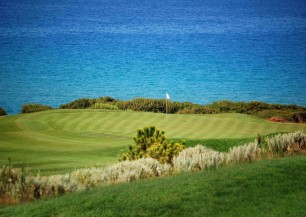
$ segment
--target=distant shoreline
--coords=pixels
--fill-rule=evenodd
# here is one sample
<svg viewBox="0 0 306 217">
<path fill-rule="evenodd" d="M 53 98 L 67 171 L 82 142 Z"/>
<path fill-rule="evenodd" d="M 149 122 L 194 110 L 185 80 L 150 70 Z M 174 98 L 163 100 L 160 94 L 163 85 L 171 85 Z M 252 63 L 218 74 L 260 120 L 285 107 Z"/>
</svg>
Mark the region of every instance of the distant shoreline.
<svg viewBox="0 0 306 217">
<path fill-rule="evenodd" d="M 286 105 L 284 104 L 271 104 L 259 101 L 243 102 L 237 102 L 225 100 L 219 101 L 204 105 L 197 104 L 189 102 L 179 102 L 166 99 L 136 98 L 129 100 L 120 100 L 107 96 L 96 98 L 82 98 L 63 104 L 58 107 L 60 109 L 96 109 L 119 110 L 125 110 L 174 114 L 208 114 L 231 113 L 239 113 L 251 115 L 274 122 L 281 122 L 306 123 L 306 107 L 293 104 Z M 39 104 L 24 104 L 21 109 L 21 113 L 30 113 L 54 109 L 58 109 L 50 106 Z"/>
</svg>

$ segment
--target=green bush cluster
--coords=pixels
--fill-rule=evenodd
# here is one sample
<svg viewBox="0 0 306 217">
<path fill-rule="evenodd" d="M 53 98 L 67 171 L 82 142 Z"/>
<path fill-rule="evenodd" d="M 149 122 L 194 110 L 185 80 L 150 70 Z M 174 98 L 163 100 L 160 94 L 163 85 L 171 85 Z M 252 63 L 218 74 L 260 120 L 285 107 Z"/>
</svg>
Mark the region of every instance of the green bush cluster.
<svg viewBox="0 0 306 217">
<path fill-rule="evenodd" d="M 170 114 L 180 113 L 178 114 L 206 114 L 229 113 L 242 113 L 256 116 L 260 118 L 269 119 L 273 120 L 273 118 L 283 121 L 301 123 L 306 122 L 306 108 L 301 106 L 293 105 L 270 104 L 258 101 L 246 102 L 235 102 L 224 100 L 205 105 L 196 104 L 188 102 L 181 102 L 167 101 L 167 112 Z M 84 109 L 88 108 L 99 109 L 114 109 L 138 111 L 161 113 L 166 113 L 166 99 L 161 99 L 139 98 L 123 101 L 117 100 L 111 97 L 101 97 L 96 99 L 83 98 L 60 106 L 61 109 Z"/>
<path fill-rule="evenodd" d="M 50 110 L 54 109 L 50 106 L 48 106 L 40 104 L 26 104 L 22 105 L 21 113 L 30 113 L 42 111 Z"/>
<path fill-rule="evenodd" d="M 119 109 L 117 105 L 116 104 L 104 103 L 98 102 L 91 106 L 91 109 L 102 109 L 113 110 L 117 110 Z"/>
<path fill-rule="evenodd" d="M 99 103 L 108 104 L 114 104 L 115 100 L 116 101 L 114 98 L 107 96 L 103 96 L 105 97 L 95 98 L 84 98 L 78 99 L 68 103 L 60 105 L 59 109 L 81 109 L 94 108 L 95 106 L 95 104 L 101 104 Z"/>
<path fill-rule="evenodd" d="M 134 139 L 134 145 L 128 145 L 128 152 L 122 152 L 120 156 L 119 161 L 132 160 L 140 159 L 141 158 L 150 157 L 157 160 L 162 163 L 167 163 L 171 164 L 174 156 L 178 155 L 180 151 L 181 151 L 185 148 L 184 143 L 174 142 L 167 143 L 166 137 L 165 136 L 165 132 L 157 129 L 153 126 L 149 127 L 142 129 L 137 130 L 137 135 Z"/>
<path fill-rule="evenodd" d="M 0 107 L 0 116 L 8 115 L 7 114 L 7 113 L 4 109 Z"/>
<path fill-rule="evenodd" d="M 157 99 L 141 98 L 137 98 L 135 99 L 124 101 L 119 101 L 118 104 L 118 108 L 123 110 L 142 111 L 149 112 L 162 113 L 166 113 L 166 100 L 164 99 Z M 186 106 L 185 103 L 176 102 L 168 101 L 167 104 L 167 113 L 171 113 L 173 114 L 184 108 Z"/>
</svg>

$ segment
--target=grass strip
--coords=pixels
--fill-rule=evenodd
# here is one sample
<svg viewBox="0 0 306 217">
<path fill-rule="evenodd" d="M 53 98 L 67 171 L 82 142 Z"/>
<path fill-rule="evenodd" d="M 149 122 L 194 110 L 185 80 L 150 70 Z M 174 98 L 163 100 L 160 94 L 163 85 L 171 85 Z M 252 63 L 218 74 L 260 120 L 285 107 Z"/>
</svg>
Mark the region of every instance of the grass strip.
<svg viewBox="0 0 306 217">
<path fill-rule="evenodd" d="M 42 200 L 13 207 L 3 207 L 0 211 L 0 216 L 306 216 L 306 155 L 301 155 L 264 161 L 260 161 L 250 164 L 244 164 L 224 167 L 217 170 L 211 170 L 194 173 L 184 173 L 176 176 L 153 179 L 124 184 L 112 185 L 88 191 Z"/>
</svg>

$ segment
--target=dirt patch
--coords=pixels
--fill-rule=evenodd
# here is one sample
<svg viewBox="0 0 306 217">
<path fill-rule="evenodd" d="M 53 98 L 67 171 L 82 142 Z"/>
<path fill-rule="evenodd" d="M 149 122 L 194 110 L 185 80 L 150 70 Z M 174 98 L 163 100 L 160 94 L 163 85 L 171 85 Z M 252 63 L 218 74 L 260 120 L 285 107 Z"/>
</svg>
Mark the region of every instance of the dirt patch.
<svg viewBox="0 0 306 217">
<path fill-rule="evenodd" d="M 272 117 L 268 119 L 269 121 L 276 122 L 287 122 L 284 118 L 278 117 Z"/>
</svg>

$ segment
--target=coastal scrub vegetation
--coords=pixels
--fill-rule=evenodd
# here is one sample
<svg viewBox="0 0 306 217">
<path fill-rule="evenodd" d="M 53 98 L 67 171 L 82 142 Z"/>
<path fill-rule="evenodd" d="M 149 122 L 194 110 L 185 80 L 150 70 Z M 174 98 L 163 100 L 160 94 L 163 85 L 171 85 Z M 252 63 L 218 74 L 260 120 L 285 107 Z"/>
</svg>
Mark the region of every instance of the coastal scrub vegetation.
<svg viewBox="0 0 306 217">
<path fill-rule="evenodd" d="M 62 109 L 86 109 L 90 108 L 99 109 L 100 107 L 103 109 L 108 109 L 113 107 L 110 105 L 114 105 L 115 106 L 117 101 L 119 101 L 113 98 L 108 96 L 103 96 L 105 97 L 95 98 L 84 98 L 78 99 L 68 103 L 60 105 L 59 108 Z"/>
<path fill-rule="evenodd" d="M 306 134 L 300 131 L 293 133 L 281 134 L 270 137 L 262 138 L 260 136 L 253 142 L 244 145 L 232 147 L 228 152 L 221 152 L 213 150 L 201 145 L 184 149 L 180 149 L 179 153 L 173 157 L 171 165 L 168 161 L 161 162 L 148 156 L 134 160 L 128 160 L 113 164 L 103 168 L 99 167 L 95 167 L 76 170 L 66 174 L 47 176 L 34 175 L 33 171 L 15 166 L 11 162 L 7 165 L 0 166 L 0 176 L 1 202 L 14 203 L 44 197 L 89 189 L 98 186 L 110 184 L 114 183 L 129 182 L 137 180 L 169 175 L 176 174 L 186 171 L 196 171 L 222 167 L 228 165 L 234 165 L 242 163 L 251 162 L 261 159 L 299 154 L 304 154 L 306 150 Z"/>
<path fill-rule="evenodd" d="M 23 105 L 22 106 L 21 113 L 30 113 L 44 111 L 48 110 L 52 110 L 53 108 L 50 106 L 48 106 L 40 104 L 25 104 Z"/>
<path fill-rule="evenodd" d="M 8 114 L 7 113 L 1 106 L 0 108 L 0 116 L 4 116 Z"/>
<path fill-rule="evenodd" d="M 270 104 L 268 103 L 256 101 L 246 102 L 236 102 L 225 100 L 221 101 L 217 101 L 206 105 L 195 104 L 190 102 L 183 102 L 169 101 L 167 107 L 167 112 L 170 114 L 208 114 L 231 113 L 238 113 L 252 115 L 257 117 L 275 122 L 283 122 L 306 123 L 306 107 L 295 105 Z M 166 113 L 166 103 L 165 99 L 136 98 L 129 100 L 121 100 L 115 99 L 109 96 L 104 96 L 97 98 L 82 98 L 59 106 L 60 109 L 96 109 L 119 110 L 125 110 L 149 112 L 160 113 Z M 27 104 L 22 106 L 21 113 L 28 113 L 42 111 L 52 109 L 52 107 L 38 104 Z"/>
<path fill-rule="evenodd" d="M 281 122 L 285 122 L 306 123 L 306 107 L 295 105 L 269 104 L 264 102 L 255 101 L 249 102 L 235 102 L 224 100 L 222 101 L 218 101 L 205 105 L 196 104 L 188 102 L 181 102 L 169 101 L 167 111 L 170 114 L 207 114 L 230 113 L 239 113 L 253 115 L 259 118 L 267 119 L 272 121 Z M 161 113 L 166 113 L 166 103 L 165 99 L 136 98 L 131 100 L 120 100 L 109 97 L 101 97 L 96 99 L 85 98 L 79 99 L 69 103 L 61 105 L 59 109 L 113 109 L 139 111 Z"/>
</svg>

